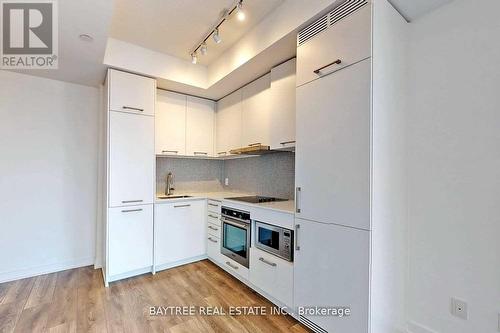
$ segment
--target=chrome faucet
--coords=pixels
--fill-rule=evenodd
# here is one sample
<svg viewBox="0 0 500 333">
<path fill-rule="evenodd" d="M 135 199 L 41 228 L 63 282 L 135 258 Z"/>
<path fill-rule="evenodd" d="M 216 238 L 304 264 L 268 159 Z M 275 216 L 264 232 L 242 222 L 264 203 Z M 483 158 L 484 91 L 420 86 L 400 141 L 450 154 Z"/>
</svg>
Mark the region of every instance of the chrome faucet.
<svg viewBox="0 0 500 333">
<path fill-rule="evenodd" d="M 174 194 L 171 192 L 175 190 L 173 187 L 174 181 L 174 177 L 172 173 L 170 172 L 169 172 L 166 177 L 166 184 L 165 195 L 168 196 Z"/>
</svg>

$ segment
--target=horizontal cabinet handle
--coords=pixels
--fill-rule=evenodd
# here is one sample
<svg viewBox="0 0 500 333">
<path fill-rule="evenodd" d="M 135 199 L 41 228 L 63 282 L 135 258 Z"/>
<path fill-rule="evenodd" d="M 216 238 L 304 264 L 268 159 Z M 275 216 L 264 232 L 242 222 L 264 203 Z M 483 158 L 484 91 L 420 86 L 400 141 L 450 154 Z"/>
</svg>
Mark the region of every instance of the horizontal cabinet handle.
<svg viewBox="0 0 500 333">
<path fill-rule="evenodd" d="M 268 261 L 262 257 L 260 257 L 259 260 L 264 263 L 273 267 L 276 267 L 277 265 L 278 264 Z"/>
<path fill-rule="evenodd" d="M 207 227 L 210 229 L 216 231 L 218 231 L 220 229 L 210 226 Z"/>
<path fill-rule="evenodd" d="M 184 208 L 192 206 L 190 204 L 186 204 L 184 205 L 177 205 L 173 207 L 175 208 Z"/>
<path fill-rule="evenodd" d="M 225 152 L 219 152 L 216 154 L 221 155 L 227 155 L 227 152 L 223 151 Z"/>
<path fill-rule="evenodd" d="M 128 200 L 124 201 L 120 201 L 125 204 L 128 203 L 136 203 L 143 202 L 143 200 Z"/>
<path fill-rule="evenodd" d="M 210 237 L 208 237 L 208 240 L 214 243 L 218 243 L 218 241 Z"/>
<path fill-rule="evenodd" d="M 218 219 L 220 217 L 209 214 L 208 216 L 212 218 Z"/>
<path fill-rule="evenodd" d="M 227 260 L 226 265 L 228 265 L 230 267 L 234 269 L 238 269 L 238 266 L 233 265 L 228 261 Z"/>
<path fill-rule="evenodd" d="M 208 155 L 208 153 L 204 152 L 194 152 L 194 155 Z"/>
<path fill-rule="evenodd" d="M 326 68 L 335 64 L 338 65 L 342 63 L 343 62 L 339 59 L 336 60 L 330 63 L 315 70 L 314 71 L 315 74 L 320 74 L 321 70 L 322 70 Z"/>
<path fill-rule="evenodd" d="M 178 154 L 178 151 L 170 150 L 162 150 L 162 153 L 169 153 Z"/>
<path fill-rule="evenodd" d="M 296 143 L 296 141 L 286 141 L 284 142 L 279 143 L 282 145 L 293 144 L 291 143 Z"/>
<path fill-rule="evenodd" d="M 145 110 L 143 109 L 134 107 L 126 106 L 121 107 L 124 109 L 137 111 L 142 112 Z"/>
<path fill-rule="evenodd" d="M 219 207 L 219 205 L 210 203 L 208 203 L 209 206 L 218 207 Z"/>
<path fill-rule="evenodd" d="M 143 209 L 131 209 L 129 210 L 123 210 L 120 212 L 124 213 L 137 212 L 143 211 Z"/>
</svg>

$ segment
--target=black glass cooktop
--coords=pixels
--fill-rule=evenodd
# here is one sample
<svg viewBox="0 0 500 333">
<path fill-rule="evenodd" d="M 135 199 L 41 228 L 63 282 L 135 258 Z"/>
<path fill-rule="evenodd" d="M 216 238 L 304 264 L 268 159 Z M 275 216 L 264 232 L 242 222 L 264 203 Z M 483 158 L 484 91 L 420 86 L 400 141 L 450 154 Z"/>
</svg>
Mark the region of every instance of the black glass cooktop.
<svg viewBox="0 0 500 333">
<path fill-rule="evenodd" d="M 257 196 L 245 196 L 243 197 L 236 197 L 226 198 L 226 199 L 251 203 L 262 203 L 271 202 L 284 201 L 288 201 L 285 199 L 277 198 L 273 197 Z"/>
</svg>

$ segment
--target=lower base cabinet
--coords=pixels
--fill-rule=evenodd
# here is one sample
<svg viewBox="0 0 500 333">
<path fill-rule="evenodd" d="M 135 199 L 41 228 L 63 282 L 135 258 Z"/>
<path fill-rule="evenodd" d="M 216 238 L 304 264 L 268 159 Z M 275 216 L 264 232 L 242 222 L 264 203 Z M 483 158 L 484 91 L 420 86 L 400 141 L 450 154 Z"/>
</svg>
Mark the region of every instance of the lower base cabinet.
<svg viewBox="0 0 500 333">
<path fill-rule="evenodd" d="M 254 247 L 250 248 L 250 264 L 249 279 L 251 283 L 284 305 L 292 309 L 293 305 L 293 263 L 289 262 Z"/>
<path fill-rule="evenodd" d="M 173 264 L 194 258 L 206 255 L 207 238 L 206 225 L 206 204 L 204 200 L 190 201 L 159 204 L 155 205 L 155 267 L 160 270 Z"/>
<path fill-rule="evenodd" d="M 370 232 L 362 230 L 330 224 L 320 223 L 307 220 L 296 219 L 295 245 L 300 249 L 295 251 L 294 270 L 294 304 L 296 308 L 325 307 L 350 307 L 350 316 L 339 317 L 335 316 L 319 316 L 304 314 L 300 316 L 300 320 L 309 327 L 319 327 L 328 332 L 357 333 L 368 332 L 369 314 L 369 256 Z"/>
<path fill-rule="evenodd" d="M 109 237 L 108 242 L 108 272 L 109 278 L 153 266 L 153 205 L 142 205 L 140 206 L 130 206 L 126 207 L 110 208 L 108 212 L 108 233 Z"/>
</svg>

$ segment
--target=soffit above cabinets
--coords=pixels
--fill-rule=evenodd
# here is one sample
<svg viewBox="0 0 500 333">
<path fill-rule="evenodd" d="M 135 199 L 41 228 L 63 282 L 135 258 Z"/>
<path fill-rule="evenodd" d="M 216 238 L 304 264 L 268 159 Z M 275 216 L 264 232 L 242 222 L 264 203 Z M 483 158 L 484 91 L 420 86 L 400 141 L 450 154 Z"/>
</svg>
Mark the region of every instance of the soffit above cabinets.
<svg viewBox="0 0 500 333">
<path fill-rule="evenodd" d="M 189 61 L 191 49 L 208 34 L 224 9 L 229 9 L 236 4 L 236 0 L 211 0 L 207 1 L 195 0 L 150 0 L 146 1 L 130 0 L 114 1 L 114 9 L 112 22 L 110 30 L 110 37 Z M 256 25 L 270 12 L 286 0 L 248 0 L 243 3 L 246 16 L 245 21 L 239 21 L 232 15 L 219 29 L 223 41 L 218 45 L 211 39 L 207 40 L 208 51 L 207 55 L 197 57 L 200 65 L 208 65 L 216 59 L 236 42 L 248 31 Z"/>
</svg>

